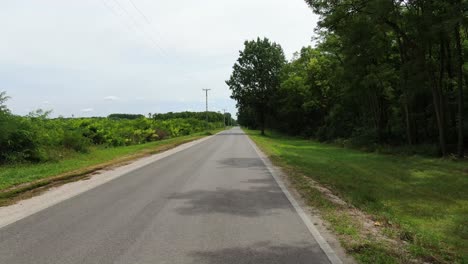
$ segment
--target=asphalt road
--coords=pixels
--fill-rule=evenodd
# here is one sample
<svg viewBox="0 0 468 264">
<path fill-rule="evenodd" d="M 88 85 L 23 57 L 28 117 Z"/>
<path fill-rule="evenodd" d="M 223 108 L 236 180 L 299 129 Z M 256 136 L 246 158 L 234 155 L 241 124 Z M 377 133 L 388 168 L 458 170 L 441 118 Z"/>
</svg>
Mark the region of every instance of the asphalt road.
<svg viewBox="0 0 468 264">
<path fill-rule="evenodd" d="M 247 137 L 239 128 L 234 128 L 192 147 L 160 160 L 5 227 L 0 230 L 0 263 L 68 264 L 83 263 L 149 263 L 153 264 L 172 263 L 256 263 L 331 263 L 291 204 L 248 141 Z"/>
</svg>

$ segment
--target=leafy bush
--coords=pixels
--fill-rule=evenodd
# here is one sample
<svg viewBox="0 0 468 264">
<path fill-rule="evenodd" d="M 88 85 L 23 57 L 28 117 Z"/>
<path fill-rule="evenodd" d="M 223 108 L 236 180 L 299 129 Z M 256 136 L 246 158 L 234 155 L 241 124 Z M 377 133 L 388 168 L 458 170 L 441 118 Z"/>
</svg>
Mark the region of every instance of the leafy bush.
<svg viewBox="0 0 468 264">
<path fill-rule="evenodd" d="M 5 161 L 10 162 L 16 162 L 26 160 L 36 161 L 40 160 L 40 156 L 37 150 L 38 148 L 31 132 L 21 129 L 12 132 L 9 136 L 8 142 L 4 145 L 3 150 L 3 157 Z"/>
<path fill-rule="evenodd" d="M 89 152 L 89 149 L 91 145 L 91 140 L 88 138 L 84 137 L 82 133 L 78 130 L 79 131 L 73 130 L 75 131 L 67 131 L 64 135 L 62 143 L 65 148 L 72 149 L 78 152 L 86 153 Z"/>
<path fill-rule="evenodd" d="M 0 124 L 2 129 L 0 131 L 0 163 L 4 163 L 6 162 L 10 163 L 26 161 L 39 161 L 44 158 L 44 151 L 40 149 L 37 134 L 32 131 L 32 126 L 27 119 L 21 119 L 3 111 L 0 118 Z"/>
<path fill-rule="evenodd" d="M 159 114 L 154 118 L 146 118 L 142 115 L 115 114 L 105 118 L 98 117 L 90 118 L 49 118 L 50 111 L 37 110 L 24 117 L 12 115 L 4 104 L 6 96 L 0 92 L 0 163 L 33 162 L 41 162 L 55 160 L 62 157 L 62 153 L 78 152 L 83 153 L 89 152 L 92 146 L 113 147 L 141 144 L 173 137 L 183 136 L 204 131 L 223 127 L 223 114 L 210 113 L 211 122 L 206 122 L 204 113 L 195 113 L 187 112 L 179 113 Z"/>
<path fill-rule="evenodd" d="M 162 140 L 168 137 L 169 135 L 169 133 L 167 131 L 160 129 L 157 128 L 155 131 L 158 137 L 158 139 Z"/>
</svg>

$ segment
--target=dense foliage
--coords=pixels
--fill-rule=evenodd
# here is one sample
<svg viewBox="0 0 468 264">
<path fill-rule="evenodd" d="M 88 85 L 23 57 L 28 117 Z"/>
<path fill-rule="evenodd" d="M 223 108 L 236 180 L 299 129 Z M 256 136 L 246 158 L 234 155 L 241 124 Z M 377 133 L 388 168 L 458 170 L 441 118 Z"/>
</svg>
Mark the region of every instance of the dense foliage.
<svg viewBox="0 0 468 264">
<path fill-rule="evenodd" d="M 235 119 L 233 119 L 230 113 L 226 113 L 222 114 L 217 112 L 191 112 L 185 111 L 187 112 L 183 112 L 173 113 L 173 112 L 154 114 L 150 115 L 153 119 L 158 120 L 167 120 L 179 118 L 185 119 L 190 118 L 200 120 L 205 120 L 209 122 L 225 122 L 226 125 L 236 125 L 237 123 Z"/>
<path fill-rule="evenodd" d="M 457 153 L 459 157 L 463 157 L 468 137 L 468 107 L 466 94 L 468 87 L 468 0 L 443 1 L 427 0 L 402 1 L 398 0 L 344 0 L 336 1 L 306 0 L 315 12 L 320 15 L 318 44 L 314 47 L 305 47 L 288 63 L 282 68 L 279 87 L 271 86 L 269 104 L 275 106 L 266 118 L 268 126 L 292 134 L 318 138 L 324 141 L 343 140 L 351 144 L 364 146 L 387 145 L 436 145 L 439 154 Z M 260 126 L 261 122 L 257 116 L 258 112 L 253 104 L 246 104 L 236 96 L 236 86 L 230 85 L 239 108 L 239 122 L 250 127 Z M 262 57 L 264 53 L 255 50 L 257 57 Z M 260 82 L 261 78 L 257 76 L 255 81 Z M 253 75 L 256 69 L 250 69 Z"/>
<path fill-rule="evenodd" d="M 71 152 L 88 152 L 92 146 L 113 147 L 140 144 L 172 137 L 176 137 L 223 127 L 223 114 L 211 113 L 212 119 L 208 122 L 200 118 L 193 117 L 202 115 L 198 113 L 186 113 L 182 115 L 171 113 L 172 118 L 146 118 L 140 115 L 135 119 L 130 115 L 112 115 L 107 118 L 102 117 L 86 118 L 49 118 L 49 113 L 39 110 L 24 117 L 11 114 L 4 104 L 7 98 L 4 93 L 0 93 L 0 163 L 25 162 L 39 162 L 59 159 Z"/>
<path fill-rule="evenodd" d="M 254 41 L 246 41 L 244 50 L 240 52 L 239 58 L 234 67 L 233 73 L 230 78 L 226 83 L 232 89 L 232 98 L 236 100 L 240 109 L 249 108 L 252 113 L 257 113 L 256 117 L 263 135 L 267 115 L 273 107 L 270 103 L 275 90 L 279 87 L 279 78 L 280 72 L 285 62 L 285 57 L 283 51 L 279 45 L 275 43 L 271 43 L 268 39 L 258 39 Z"/>
<path fill-rule="evenodd" d="M 111 114 L 107 117 L 110 119 L 131 119 L 129 120 L 138 119 L 144 117 L 143 115 L 139 114 L 125 114 L 113 113 L 115 114 Z"/>
</svg>

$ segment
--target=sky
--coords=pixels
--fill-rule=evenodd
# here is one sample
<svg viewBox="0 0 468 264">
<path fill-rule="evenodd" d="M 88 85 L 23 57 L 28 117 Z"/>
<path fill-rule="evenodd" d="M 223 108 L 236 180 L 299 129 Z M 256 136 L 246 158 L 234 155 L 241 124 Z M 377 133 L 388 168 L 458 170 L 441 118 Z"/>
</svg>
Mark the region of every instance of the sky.
<svg viewBox="0 0 468 264">
<path fill-rule="evenodd" d="M 230 91 L 225 82 L 229 77 L 245 40 L 266 37 L 280 44 L 289 60 L 301 47 L 311 45 L 318 17 L 310 9 L 303 0 L 181 0 L 177 1 L 149 0 L 16 0 L 3 2 L 0 11 L 0 24 L 2 40 L 0 44 L 0 91 L 5 91 L 11 98 L 7 104 L 14 114 L 25 115 L 37 109 L 53 110 L 53 116 L 106 116 L 112 113 L 128 113 L 141 114 L 186 111 L 205 111 L 205 95 L 202 89 L 209 89 L 209 110 L 236 113 L 235 102 L 230 97 Z"/>
</svg>

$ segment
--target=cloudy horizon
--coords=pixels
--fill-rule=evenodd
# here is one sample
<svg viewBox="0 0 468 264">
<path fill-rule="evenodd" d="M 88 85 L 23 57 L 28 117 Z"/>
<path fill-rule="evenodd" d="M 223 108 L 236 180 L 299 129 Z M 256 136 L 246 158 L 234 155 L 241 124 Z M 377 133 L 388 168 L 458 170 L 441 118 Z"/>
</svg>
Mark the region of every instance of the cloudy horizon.
<svg viewBox="0 0 468 264">
<path fill-rule="evenodd" d="M 94 0 L 72 1 L 47 0 L 42 1 L 19 0 L 4 3 L 1 12 L 0 21 L 6 41 L 0 42 L 0 77 L 2 81 L 0 91 L 5 91 L 12 98 L 6 103 L 13 113 L 23 115 L 40 108 L 53 111 L 53 116 L 106 116 L 112 113 L 125 113 L 140 114 L 187 111 L 203 111 L 205 107 L 205 95 L 202 89 L 209 88 L 209 107 L 211 111 L 221 111 L 225 109 L 235 115 L 235 102 L 229 98 L 230 92 L 224 81 L 229 78 L 232 67 L 245 40 L 266 37 L 282 46 L 288 59 L 303 46 L 311 45 L 317 18 L 303 0 L 262 0 L 220 1 L 210 0 L 199 2 L 185 0 L 174 2 L 139 0 Z"/>
</svg>

